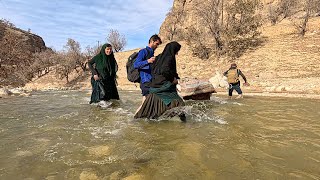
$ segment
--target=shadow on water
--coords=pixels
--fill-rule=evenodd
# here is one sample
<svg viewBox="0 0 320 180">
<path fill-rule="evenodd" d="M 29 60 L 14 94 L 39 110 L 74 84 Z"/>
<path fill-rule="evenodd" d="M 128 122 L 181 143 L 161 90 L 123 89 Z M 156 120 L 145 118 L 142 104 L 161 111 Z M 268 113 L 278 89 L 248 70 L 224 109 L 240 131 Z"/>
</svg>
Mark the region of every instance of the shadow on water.
<svg viewBox="0 0 320 180">
<path fill-rule="evenodd" d="M 87 92 L 70 91 L 36 92 L 29 97 L 16 97 L 0 99 L 0 179 L 120 179 L 124 178 L 149 179 L 319 179 L 320 175 L 319 167 L 320 157 L 320 112 L 314 107 L 319 107 L 320 102 L 316 100 L 255 97 L 250 97 L 239 100 L 229 100 L 225 97 L 212 97 L 210 101 L 187 101 L 185 107 L 177 108 L 170 110 L 174 113 L 185 112 L 187 116 L 187 122 L 182 124 L 178 116 L 170 119 L 162 117 L 155 121 L 139 120 L 133 120 L 134 113 L 140 104 L 141 98 L 140 93 L 133 91 L 120 91 L 121 100 L 113 102 L 111 106 L 103 108 L 88 104 L 90 96 Z"/>
</svg>

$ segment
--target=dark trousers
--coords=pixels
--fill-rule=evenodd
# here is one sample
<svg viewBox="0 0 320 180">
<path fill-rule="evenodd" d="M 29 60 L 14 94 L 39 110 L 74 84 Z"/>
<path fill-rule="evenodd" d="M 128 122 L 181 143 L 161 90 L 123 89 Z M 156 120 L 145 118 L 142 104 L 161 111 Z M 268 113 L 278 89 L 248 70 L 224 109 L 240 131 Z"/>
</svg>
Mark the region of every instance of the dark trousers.
<svg viewBox="0 0 320 180">
<path fill-rule="evenodd" d="M 233 90 L 237 90 L 236 91 L 240 96 L 242 93 L 242 91 L 240 87 L 240 82 L 236 83 L 229 84 L 229 96 L 233 96 L 232 95 Z"/>
<path fill-rule="evenodd" d="M 142 92 L 142 96 L 147 96 L 149 93 L 150 86 L 149 88 L 146 84 L 147 83 L 140 83 L 140 88 Z"/>
</svg>

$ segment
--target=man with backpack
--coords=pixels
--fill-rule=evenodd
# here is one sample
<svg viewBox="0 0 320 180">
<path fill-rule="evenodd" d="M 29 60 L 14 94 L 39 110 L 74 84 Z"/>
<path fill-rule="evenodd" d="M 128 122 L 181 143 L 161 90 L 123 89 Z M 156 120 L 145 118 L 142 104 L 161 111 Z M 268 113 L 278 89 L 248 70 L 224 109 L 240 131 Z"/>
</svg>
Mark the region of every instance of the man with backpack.
<svg viewBox="0 0 320 180">
<path fill-rule="evenodd" d="M 151 73 L 151 69 L 150 64 L 151 64 L 155 61 L 154 52 L 155 50 L 162 42 L 161 38 L 156 34 L 155 34 L 150 37 L 148 46 L 145 47 L 147 48 L 142 49 L 136 54 L 132 54 L 129 58 L 129 60 L 127 64 L 127 72 L 128 80 L 132 82 L 139 82 L 140 84 L 140 90 L 141 88 L 143 98 L 142 99 L 142 103 L 144 102 L 145 98 L 149 93 L 149 88 L 147 84 L 151 82 L 152 78 Z M 133 61 L 133 70 L 130 63 L 132 63 Z M 139 74 L 138 78 L 137 76 L 137 70 Z M 137 111 L 142 107 L 140 106 Z"/>
<path fill-rule="evenodd" d="M 150 64 L 152 64 L 155 60 L 154 54 L 154 50 L 162 43 L 161 38 L 156 34 L 150 37 L 148 46 L 146 46 L 146 48 L 140 50 L 135 61 L 134 62 L 134 68 L 137 69 L 138 69 L 140 77 L 140 87 L 142 91 L 142 96 L 147 96 L 145 95 L 149 94 L 149 87 L 146 85 L 150 82 L 151 82 L 152 77 L 151 74 L 151 69 Z"/>
<path fill-rule="evenodd" d="M 242 91 L 240 87 L 240 81 L 239 76 L 243 76 L 242 77 L 245 82 L 244 85 L 247 86 L 249 86 L 249 83 L 247 83 L 247 80 L 243 73 L 242 73 L 240 69 L 237 69 L 237 67 L 236 63 L 232 63 L 230 67 L 223 75 L 227 77 L 227 80 L 229 84 L 229 96 L 230 100 L 232 98 L 232 94 L 233 90 L 236 90 L 238 94 L 238 98 L 237 96 L 236 99 L 241 98 L 243 98 Z"/>
</svg>

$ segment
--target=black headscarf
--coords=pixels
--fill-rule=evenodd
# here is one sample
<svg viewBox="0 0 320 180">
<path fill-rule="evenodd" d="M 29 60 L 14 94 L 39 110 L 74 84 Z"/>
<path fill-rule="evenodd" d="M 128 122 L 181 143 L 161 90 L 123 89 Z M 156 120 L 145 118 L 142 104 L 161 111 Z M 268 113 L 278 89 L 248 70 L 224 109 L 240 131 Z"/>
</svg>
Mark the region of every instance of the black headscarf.
<svg viewBox="0 0 320 180">
<path fill-rule="evenodd" d="M 116 60 L 115 60 L 113 52 L 109 55 L 106 55 L 105 50 L 107 47 L 111 47 L 111 45 L 109 44 L 104 44 L 101 49 L 100 53 L 98 54 L 93 58 L 96 64 L 96 68 L 101 76 L 108 76 L 115 77 L 118 70 L 118 66 Z"/>
<path fill-rule="evenodd" d="M 176 65 L 176 60 L 175 56 L 179 50 L 180 50 L 181 46 L 178 42 L 174 41 L 169 43 L 165 46 L 165 47 L 162 53 L 157 56 L 155 61 L 152 65 L 151 63 L 152 75 L 152 81 L 150 85 L 152 87 L 159 87 L 163 85 L 165 81 L 169 81 L 172 82 L 175 78 L 179 79 L 177 72 Z"/>
</svg>

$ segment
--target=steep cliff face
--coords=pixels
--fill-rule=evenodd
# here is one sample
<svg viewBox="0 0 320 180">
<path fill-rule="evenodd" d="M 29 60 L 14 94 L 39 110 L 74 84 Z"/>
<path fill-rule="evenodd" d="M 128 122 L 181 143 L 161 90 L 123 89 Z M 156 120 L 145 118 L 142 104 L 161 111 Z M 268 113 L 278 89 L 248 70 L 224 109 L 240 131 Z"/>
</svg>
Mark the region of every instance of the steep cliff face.
<svg viewBox="0 0 320 180">
<path fill-rule="evenodd" d="M 39 52 L 47 49 L 47 48 L 43 39 L 39 36 L 26 31 L 22 30 L 18 28 L 5 26 L 4 24 L 0 24 L 0 43 L 5 37 L 6 30 L 11 32 L 18 37 L 19 37 L 19 43 L 25 44 L 22 46 L 26 47 L 25 51 L 35 52 Z"/>
<path fill-rule="evenodd" d="M 193 7 L 197 4 L 195 0 L 174 0 L 173 6 L 171 10 L 168 14 L 161 26 L 159 34 L 161 38 L 165 41 L 169 39 L 170 39 L 170 30 L 167 30 L 173 28 L 177 28 L 177 31 L 182 31 L 186 28 L 192 24 L 193 20 L 196 19 L 194 9 Z M 183 21 L 181 18 L 183 17 L 174 17 L 174 14 L 170 13 L 171 12 L 176 11 L 178 9 L 184 14 Z M 175 22 L 179 20 L 179 23 Z M 173 26 L 177 26 L 178 27 L 173 27 Z"/>
</svg>

